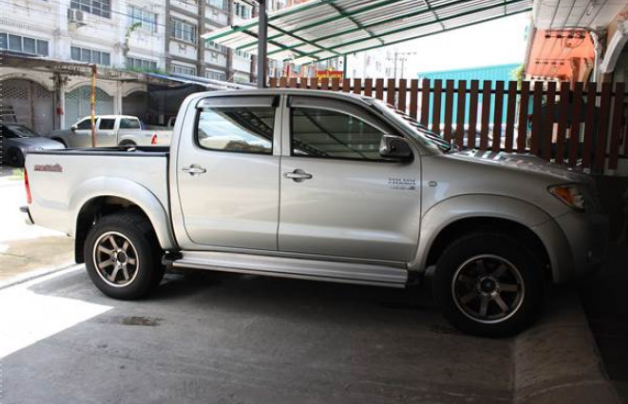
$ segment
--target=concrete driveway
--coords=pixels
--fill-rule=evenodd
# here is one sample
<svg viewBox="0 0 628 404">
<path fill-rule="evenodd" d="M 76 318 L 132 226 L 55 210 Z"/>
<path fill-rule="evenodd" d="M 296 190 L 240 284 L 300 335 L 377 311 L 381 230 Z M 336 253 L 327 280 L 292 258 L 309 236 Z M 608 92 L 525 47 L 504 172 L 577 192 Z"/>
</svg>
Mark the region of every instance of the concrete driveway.
<svg viewBox="0 0 628 404">
<path fill-rule="evenodd" d="M 91 284 L 84 270 L 68 272 L 32 285 L 24 285 L 0 291 L 0 307 L 9 300 L 21 302 L 15 309 L 16 328 L 32 328 L 24 337 L 16 330 L 11 354 L 2 360 L 4 404 L 17 403 L 315 403 L 500 403 L 513 401 L 513 339 L 489 340 L 461 335 L 450 327 L 431 304 L 429 294 L 412 291 L 223 274 L 168 275 L 166 281 L 150 299 L 138 302 L 120 302 L 103 297 Z"/>
</svg>

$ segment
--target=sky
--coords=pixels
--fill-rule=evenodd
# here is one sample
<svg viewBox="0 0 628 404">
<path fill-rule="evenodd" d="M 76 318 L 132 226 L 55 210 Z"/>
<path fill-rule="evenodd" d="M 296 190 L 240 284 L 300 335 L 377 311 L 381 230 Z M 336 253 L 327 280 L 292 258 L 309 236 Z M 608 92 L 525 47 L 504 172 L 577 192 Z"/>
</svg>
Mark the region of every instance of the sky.
<svg viewBox="0 0 628 404">
<path fill-rule="evenodd" d="M 409 56 L 409 62 L 406 68 L 406 77 L 416 77 L 416 73 L 460 69 L 473 67 L 498 65 L 523 62 L 526 48 L 526 33 L 530 18 L 529 13 L 525 13 L 505 18 L 412 41 L 399 47 L 399 51 L 406 49 L 412 49 L 417 52 L 417 56 Z"/>
</svg>

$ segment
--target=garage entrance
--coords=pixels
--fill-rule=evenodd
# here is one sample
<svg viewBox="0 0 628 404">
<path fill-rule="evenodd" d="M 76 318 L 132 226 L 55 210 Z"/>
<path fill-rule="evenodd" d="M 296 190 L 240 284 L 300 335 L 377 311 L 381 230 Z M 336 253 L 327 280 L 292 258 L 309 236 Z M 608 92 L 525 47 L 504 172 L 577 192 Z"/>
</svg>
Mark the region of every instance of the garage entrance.
<svg viewBox="0 0 628 404">
<path fill-rule="evenodd" d="M 80 118 L 90 115 L 91 111 L 90 104 L 91 90 L 90 86 L 82 86 L 66 94 L 65 109 L 65 126 L 68 127 L 77 122 Z M 113 114 L 114 110 L 114 98 L 99 88 L 96 88 L 96 114 L 104 115 L 105 114 Z"/>
<path fill-rule="evenodd" d="M 40 134 L 48 134 L 54 129 L 54 94 L 38 83 L 29 80 L 19 79 L 10 79 L 2 82 L 3 92 L 2 100 L 3 108 L 12 110 L 15 115 L 17 123 L 33 129 Z"/>
</svg>

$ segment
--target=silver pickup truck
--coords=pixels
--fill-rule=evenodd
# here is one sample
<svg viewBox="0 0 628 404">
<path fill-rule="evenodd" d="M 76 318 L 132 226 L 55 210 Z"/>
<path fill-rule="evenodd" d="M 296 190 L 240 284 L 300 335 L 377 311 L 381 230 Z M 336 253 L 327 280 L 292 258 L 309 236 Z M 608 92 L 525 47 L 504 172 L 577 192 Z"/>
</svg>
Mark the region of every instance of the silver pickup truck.
<svg viewBox="0 0 628 404">
<path fill-rule="evenodd" d="M 166 146 L 170 144 L 172 132 L 171 127 L 150 127 L 146 129 L 142 128 L 142 124 L 138 118 L 134 116 L 122 115 L 103 115 L 95 117 L 96 139 L 96 147 L 127 146 Z M 91 147 L 92 144 L 91 117 L 86 117 L 81 119 L 70 127 L 71 128 L 51 132 L 47 137 L 63 144 L 67 148 L 80 148 Z"/>
<path fill-rule="evenodd" d="M 446 317 L 456 326 L 469 333 L 494 336 L 516 333 L 531 323 L 541 308 L 546 281 L 564 283 L 600 264 L 605 256 L 608 223 L 601 213 L 591 178 L 531 156 L 457 150 L 409 117 L 374 99 L 346 94 L 294 89 L 268 89 L 194 94 L 185 100 L 177 117 L 171 148 L 85 149 L 30 153 L 26 159 L 28 206 L 23 209 L 33 223 L 65 232 L 75 239 L 76 262 L 85 262 L 90 278 L 103 293 L 117 299 L 139 299 L 157 286 L 168 266 L 403 288 L 431 275 L 435 299 Z"/>
</svg>

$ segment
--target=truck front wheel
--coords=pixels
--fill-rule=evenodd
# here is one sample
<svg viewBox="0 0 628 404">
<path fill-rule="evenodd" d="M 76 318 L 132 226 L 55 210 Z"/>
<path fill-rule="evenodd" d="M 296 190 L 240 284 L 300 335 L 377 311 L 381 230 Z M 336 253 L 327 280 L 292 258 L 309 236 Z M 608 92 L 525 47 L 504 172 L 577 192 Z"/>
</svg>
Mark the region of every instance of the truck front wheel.
<svg viewBox="0 0 628 404">
<path fill-rule="evenodd" d="M 126 300 L 137 299 L 143 297 L 159 284 L 164 274 L 164 270 L 159 261 L 159 250 L 157 241 L 150 224 L 144 217 L 135 213 L 121 213 L 103 217 L 89 231 L 84 248 L 84 253 L 88 274 L 95 285 L 105 294 L 113 298 Z"/>
<path fill-rule="evenodd" d="M 477 335 L 495 337 L 513 335 L 524 329 L 534 321 L 542 305 L 544 284 L 542 265 L 536 255 L 524 245 L 512 238 L 503 234 L 482 232 L 464 236 L 452 243 L 442 255 L 438 262 L 433 281 L 434 296 L 444 315 L 453 325 L 465 332 Z"/>
</svg>

